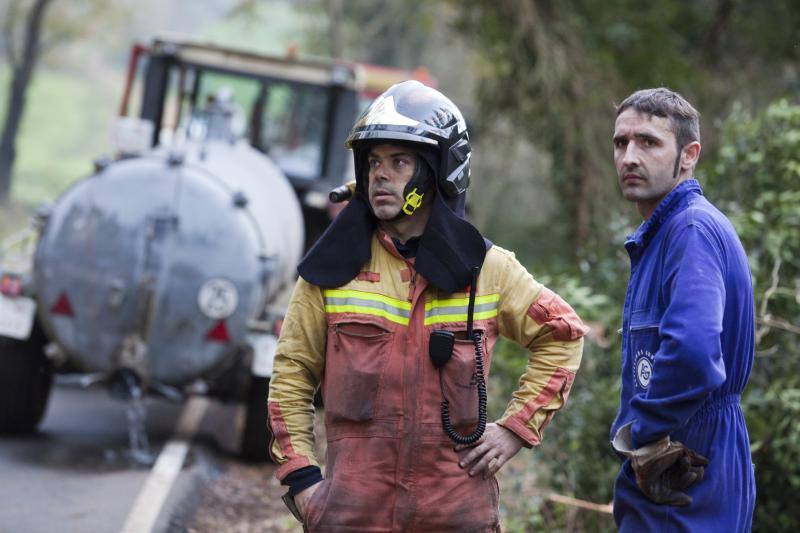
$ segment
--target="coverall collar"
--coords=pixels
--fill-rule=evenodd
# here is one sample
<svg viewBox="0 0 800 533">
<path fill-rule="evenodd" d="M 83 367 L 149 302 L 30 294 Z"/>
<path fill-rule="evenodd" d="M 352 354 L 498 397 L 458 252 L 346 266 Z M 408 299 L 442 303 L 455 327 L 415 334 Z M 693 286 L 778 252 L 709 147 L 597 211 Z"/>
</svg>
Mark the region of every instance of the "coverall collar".
<svg viewBox="0 0 800 533">
<path fill-rule="evenodd" d="M 633 254 L 638 249 L 644 248 L 652 237 L 673 213 L 685 206 L 690 197 L 694 194 L 704 194 L 697 180 L 693 178 L 683 182 L 678 185 L 669 193 L 661 201 L 648 219 L 641 224 L 633 234 L 627 237 L 624 245 L 629 254 Z"/>
</svg>

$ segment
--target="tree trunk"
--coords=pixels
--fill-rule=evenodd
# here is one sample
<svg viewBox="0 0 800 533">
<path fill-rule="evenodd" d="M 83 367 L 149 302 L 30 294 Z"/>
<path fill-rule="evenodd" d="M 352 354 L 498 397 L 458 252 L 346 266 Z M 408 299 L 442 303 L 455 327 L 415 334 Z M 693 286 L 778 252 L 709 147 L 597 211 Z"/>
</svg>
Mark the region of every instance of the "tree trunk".
<svg viewBox="0 0 800 533">
<path fill-rule="evenodd" d="M 344 47 L 343 43 L 342 26 L 343 22 L 342 17 L 342 5 L 341 0 L 327 0 L 326 5 L 328 13 L 329 27 L 329 36 L 330 56 L 334 59 L 340 59 L 343 55 Z"/>
<path fill-rule="evenodd" d="M 7 202 L 10 192 L 12 173 L 16 152 L 15 146 L 17 133 L 23 116 L 26 92 L 38 57 L 41 27 L 45 11 L 51 0 L 36 0 L 27 18 L 22 57 L 12 65 L 13 69 L 7 108 L 6 119 L 0 139 L 0 204 Z"/>
<path fill-rule="evenodd" d="M 586 250 L 586 246 L 592 231 L 591 222 L 591 211 L 590 202 L 592 201 L 590 183 L 592 174 L 588 164 L 588 159 L 582 151 L 577 154 L 578 161 L 576 166 L 578 171 L 578 177 L 579 181 L 578 186 L 575 210 L 575 250 L 581 256 Z"/>
</svg>

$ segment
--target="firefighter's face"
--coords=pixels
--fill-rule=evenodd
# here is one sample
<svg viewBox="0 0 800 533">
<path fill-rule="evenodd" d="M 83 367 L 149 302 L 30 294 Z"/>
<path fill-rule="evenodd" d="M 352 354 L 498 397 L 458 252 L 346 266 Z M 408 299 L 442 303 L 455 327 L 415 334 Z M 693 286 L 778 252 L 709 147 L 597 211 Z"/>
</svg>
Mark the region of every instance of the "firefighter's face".
<svg viewBox="0 0 800 533">
<path fill-rule="evenodd" d="M 369 200 L 376 217 L 380 220 L 391 220 L 399 214 L 405 202 L 403 195 L 404 188 L 414 175 L 417 160 L 416 155 L 411 149 L 402 146 L 389 144 L 381 144 L 373 147 L 368 156 L 368 186 Z"/>
<path fill-rule="evenodd" d="M 700 144 L 695 141 L 679 149 L 673 129 L 669 118 L 642 113 L 630 107 L 620 114 L 616 120 L 613 140 L 614 146 L 614 159 L 621 191 L 625 199 L 635 203 L 644 218 L 648 218 L 663 198 L 679 183 L 690 178 L 700 152 Z"/>
</svg>

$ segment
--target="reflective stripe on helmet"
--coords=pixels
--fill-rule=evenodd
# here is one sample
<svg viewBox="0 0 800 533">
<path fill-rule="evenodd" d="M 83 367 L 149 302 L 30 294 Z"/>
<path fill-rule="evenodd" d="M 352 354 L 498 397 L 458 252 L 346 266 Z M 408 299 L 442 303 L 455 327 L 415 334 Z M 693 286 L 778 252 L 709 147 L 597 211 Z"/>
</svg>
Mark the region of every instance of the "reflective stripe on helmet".
<svg viewBox="0 0 800 533">
<path fill-rule="evenodd" d="M 395 126 L 378 125 L 374 126 L 368 126 L 353 130 L 345 143 L 345 148 L 354 148 L 353 143 L 370 140 L 381 141 L 379 140 L 394 141 L 392 140 L 415 142 L 435 146 L 439 146 L 439 140 L 431 135 L 427 130 L 404 126 Z"/>
</svg>

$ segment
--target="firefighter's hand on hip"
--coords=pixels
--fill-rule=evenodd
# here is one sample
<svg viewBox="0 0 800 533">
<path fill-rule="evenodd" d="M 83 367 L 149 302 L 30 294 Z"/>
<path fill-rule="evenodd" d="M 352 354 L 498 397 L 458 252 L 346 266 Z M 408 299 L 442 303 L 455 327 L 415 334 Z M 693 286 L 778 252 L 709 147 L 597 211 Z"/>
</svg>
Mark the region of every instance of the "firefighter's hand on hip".
<svg viewBox="0 0 800 533">
<path fill-rule="evenodd" d="M 467 469 L 470 476 L 482 475 L 485 480 L 494 475 L 505 463 L 519 452 L 523 445 L 523 441 L 514 433 L 494 423 L 489 423 L 482 438 L 472 445 L 456 445 L 455 450 L 459 456 L 459 467 Z"/>
<path fill-rule="evenodd" d="M 321 483 L 317 483 L 297 493 L 294 497 L 295 504 L 301 514 L 305 519 L 307 510 L 308 503 L 311 499 L 313 495 L 319 487 Z"/>
</svg>

